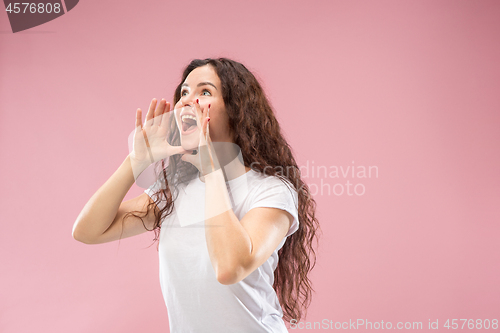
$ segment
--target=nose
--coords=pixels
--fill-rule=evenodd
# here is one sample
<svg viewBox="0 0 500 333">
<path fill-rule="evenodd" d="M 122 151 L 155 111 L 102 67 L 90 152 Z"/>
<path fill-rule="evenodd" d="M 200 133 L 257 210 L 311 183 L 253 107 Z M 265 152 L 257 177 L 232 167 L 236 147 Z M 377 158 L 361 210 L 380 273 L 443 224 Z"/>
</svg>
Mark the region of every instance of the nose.
<svg viewBox="0 0 500 333">
<path fill-rule="evenodd" d="M 192 94 L 190 93 L 187 94 L 181 97 L 181 106 L 183 107 L 188 106 L 192 106 L 194 103 L 194 99 Z"/>
</svg>

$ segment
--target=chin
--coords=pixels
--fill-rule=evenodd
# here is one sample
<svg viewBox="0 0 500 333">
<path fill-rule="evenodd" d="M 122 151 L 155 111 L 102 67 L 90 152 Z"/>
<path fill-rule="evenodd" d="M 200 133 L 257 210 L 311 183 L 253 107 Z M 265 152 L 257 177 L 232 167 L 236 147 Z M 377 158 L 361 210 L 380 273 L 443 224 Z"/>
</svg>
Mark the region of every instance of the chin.
<svg viewBox="0 0 500 333">
<path fill-rule="evenodd" d="M 196 130 L 196 131 L 187 135 L 182 135 L 181 133 L 181 145 L 183 149 L 187 150 L 191 150 L 198 149 L 199 145 L 199 130 Z"/>
</svg>

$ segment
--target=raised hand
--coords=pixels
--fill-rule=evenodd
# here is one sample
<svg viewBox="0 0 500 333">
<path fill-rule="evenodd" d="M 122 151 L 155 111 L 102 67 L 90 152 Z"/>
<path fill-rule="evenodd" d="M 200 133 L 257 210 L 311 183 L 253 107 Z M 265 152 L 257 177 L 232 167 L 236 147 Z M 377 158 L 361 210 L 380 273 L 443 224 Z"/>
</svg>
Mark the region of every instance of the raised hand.
<svg viewBox="0 0 500 333">
<path fill-rule="evenodd" d="M 139 107 L 136 112 L 136 119 L 132 150 L 129 155 L 131 161 L 135 179 L 151 164 L 176 154 L 182 154 L 189 153 L 180 146 L 171 146 L 167 141 L 167 135 L 169 130 L 170 104 L 163 98 L 157 106 L 157 100 L 153 97 L 146 118 L 146 122 L 143 127 L 142 120 L 142 111 Z"/>
<path fill-rule="evenodd" d="M 194 165 L 199 170 L 201 175 L 204 176 L 221 168 L 218 161 L 214 146 L 210 138 L 209 130 L 210 112 L 210 104 L 207 108 L 202 108 L 198 100 L 194 103 L 194 109 L 197 115 L 197 124 L 200 129 L 200 134 L 198 150 L 194 156 L 191 152 L 185 152 L 181 159 Z"/>
</svg>

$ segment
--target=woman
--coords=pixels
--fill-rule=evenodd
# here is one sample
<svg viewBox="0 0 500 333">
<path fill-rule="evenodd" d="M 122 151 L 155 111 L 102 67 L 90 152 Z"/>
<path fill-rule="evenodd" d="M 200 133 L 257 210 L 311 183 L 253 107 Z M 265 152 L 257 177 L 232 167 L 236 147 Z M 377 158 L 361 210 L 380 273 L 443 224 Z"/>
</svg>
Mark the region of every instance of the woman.
<svg viewBox="0 0 500 333">
<path fill-rule="evenodd" d="M 310 302 L 312 290 L 308 275 L 316 260 L 312 244 L 319 227 L 315 214 L 315 203 L 306 184 L 302 181 L 294 157 L 260 85 L 252 73 L 237 61 L 221 58 L 192 61 L 185 70 L 174 96 L 174 112 L 169 112 L 170 106 L 163 98 L 159 104 L 153 99 L 146 117 L 146 124 L 142 127 L 142 110 L 137 110 L 133 149 L 119 168 L 88 202 L 78 217 L 73 230 L 73 238 L 85 243 L 103 243 L 154 230 L 159 241 L 160 282 L 168 311 L 171 332 L 287 332 L 284 321 L 301 321 Z M 137 177 L 155 161 L 158 168 L 158 178 L 154 185 L 136 198 L 121 202 Z"/>
</svg>

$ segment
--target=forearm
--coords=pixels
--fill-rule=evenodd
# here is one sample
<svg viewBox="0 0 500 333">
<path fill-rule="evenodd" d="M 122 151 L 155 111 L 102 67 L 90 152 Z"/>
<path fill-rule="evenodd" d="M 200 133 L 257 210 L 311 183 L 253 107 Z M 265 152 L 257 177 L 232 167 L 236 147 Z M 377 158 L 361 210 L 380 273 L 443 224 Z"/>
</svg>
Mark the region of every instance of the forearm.
<svg viewBox="0 0 500 333">
<path fill-rule="evenodd" d="M 220 169 L 204 177 L 206 190 L 205 197 L 205 225 L 207 246 L 210 258 L 218 279 L 221 283 L 228 284 L 235 280 L 239 274 L 240 268 L 244 266 L 252 251 L 252 246 L 251 239 L 232 209 L 223 174 Z"/>
<path fill-rule="evenodd" d="M 143 167 L 136 164 L 133 167 L 129 155 L 113 174 L 95 193 L 86 204 L 77 218 L 73 228 L 73 237 L 83 239 L 92 239 L 101 235 L 107 230 L 113 221 L 117 213 L 119 206 L 135 181 L 134 173 L 139 173 L 139 167 L 141 171 Z"/>
</svg>

